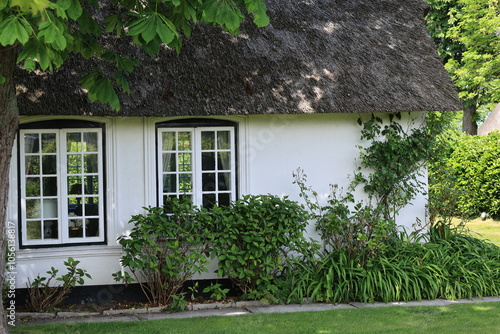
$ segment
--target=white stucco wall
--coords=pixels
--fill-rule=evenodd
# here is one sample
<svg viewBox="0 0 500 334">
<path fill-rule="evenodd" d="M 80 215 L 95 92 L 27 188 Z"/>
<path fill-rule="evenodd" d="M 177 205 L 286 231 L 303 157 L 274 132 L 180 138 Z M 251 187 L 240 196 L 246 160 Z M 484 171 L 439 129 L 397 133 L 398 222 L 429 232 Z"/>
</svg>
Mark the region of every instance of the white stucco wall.
<svg viewBox="0 0 500 334">
<path fill-rule="evenodd" d="M 238 130 L 239 194 L 266 194 L 287 195 L 292 199 L 300 201 L 298 186 L 293 184 L 292 172 L 301 167 L 308 176 L 308 183 L 325 199 L 333 183 L 346 188 L 349 183 L 347 176 L 352 175 L 355 169 L 355 161 L 360 152 L 355 145 L 364 144 L 359 141 L 361 127 L 355 122 L 360 115 L 333 114 L 281 115 L 239 116 L 225 118 L 239 123 Z M 131 215 L 142 212 L 142 207 L 156 204 L 155 147 L 155 122 L 168 119 L 132 118 L 93 118 L 86 119 L 106 122 L 107 230 L 107 245 L 23 249 L 17 251 L 16 264 L 16 287 L 25 288 L 28 279 L 44 273 L 52 267 L 64 269 L 63 263 L 70 255 L 81 262 L 81 267 L 88 270 L 93 279 L 88 281 L 88 285 L 101 285 L 114 284 L 111 274 L 119 270 L 120 247 L 116 244 L 116 238 L 126 232 Z M 17 159 L 17 149 L 15 145 L 11 169 L 11 182 L 8 210 L 9 222 L 18 228 Z M 425 221 L 426 196 L 420 195 L 400 216 L 398 223 L 411 227 L 417 218 Z M 23 118 L 20 122 L 37 121 L 47 118 Z M 317 236 L 312 225 L 308 231 L 311 237 Z M 418 118 L 422 121 L 424 114 L 416 114 Z M 216 278 L 214 273 L 203 278 Z"/>
</svg>

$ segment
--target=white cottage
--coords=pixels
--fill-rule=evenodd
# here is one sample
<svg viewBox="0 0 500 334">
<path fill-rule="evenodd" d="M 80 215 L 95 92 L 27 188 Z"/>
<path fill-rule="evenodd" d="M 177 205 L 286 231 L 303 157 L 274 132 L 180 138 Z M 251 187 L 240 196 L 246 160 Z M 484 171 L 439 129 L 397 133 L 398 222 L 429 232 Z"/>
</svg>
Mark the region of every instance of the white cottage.
<svg viewBox="0 0 500 334">
<path fill-rule="evenodd" d="M 122 110 L 116 112 L 101 104 L 91 104 L 76 82 L 80 76 L 76 73 L 96 65 L 83 60 L 74 60 L 58 73 L 29 75 L 19 72 L 17 79 L 18 104 L 22 117 L 12 161 L 8 211 L 8 220 L 17 231 L 17 288 L 25 288 L 27 280 L 43 273 L 51 267 L 62 268 L 62 262 L 71 255 L 94 277 L 87 285 L 106 285 L 114 283 L 111 273 L 120 270 L 121 249 L 115 240 L 130 229 L 128 222 L 132 215 L 142 212 L 144 206 L 160 206 L 167 197 L 188 196 L 198 205 L 224 204 L 245 194 L 266 194 L 287 195 L 299 201 L 298 189 L 293 183 L 292 172 L 300 167 L 309 175 L 309 184 L 323 194 L 329 193 L 329 184 L 348 185 L 347 176 L 354 171 L 361 129 L 356 121 L 361 114 L 399 112 L 421 124 L 428 110 L 459 110 L 460 104 L 450 80 L 443 67 L 424 23 L 424 16 L 428 6 L 424 0 L 268 0 L 267 4 L 271 21 L 268 27 L 259 29 L 250 24 L 243 26 L 238 36 L 232 36 L 214 27 L 202 25 L 195 27 L 192 38 L 185 41 L 181 56 L 166 48 L 153 60 L 129 46 L 144 66 L 131 75 L 132 93 L 122 97 Z M 426 197 L 421 195 L 407 208 L 398 223 L 409 226 L 417 219 L 425 220 Z"/>
</svg>

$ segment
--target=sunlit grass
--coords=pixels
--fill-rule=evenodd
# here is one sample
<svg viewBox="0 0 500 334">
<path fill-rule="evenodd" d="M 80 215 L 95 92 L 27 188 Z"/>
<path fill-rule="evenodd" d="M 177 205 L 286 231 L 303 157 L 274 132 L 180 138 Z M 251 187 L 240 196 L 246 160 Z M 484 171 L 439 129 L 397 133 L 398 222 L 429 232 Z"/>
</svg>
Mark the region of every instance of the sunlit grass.
<svg viewBox="0 0 500 334">
<path fill-rule="evenodd" d="M 500 221 L 496 221 L 491 219 L 487 219 L 484 221 L 480 218 L 478 218 L 467 222 L 466 226 L 470 231 L 474 237 L 481 239 L 486 239 L 500 247 Z M 452 223 L 457 224 L 460 220 L 456 219 Z"/>
<path fill-rule="evenodd" d="M 45 333 L 90 333 L 95 334 L 134 333 L 211 334 L 260 334 L 289 333 L 293 334 L 374 333 L 497 333 L 500 326 L 500 302 L 457 304 L 445 306 L 388 307 L 353 309 L 345 309 L 316 312 L 308 312 L 273 314 L 259 314 L 225 317 L 218 316 L 183 319 L 170 319 L 150 321 L 95 323 L 51 324 L 53 325 L 30 326 L 26 325 L 12 329 L 12 333 L 40 334 Z"/>
</svg>

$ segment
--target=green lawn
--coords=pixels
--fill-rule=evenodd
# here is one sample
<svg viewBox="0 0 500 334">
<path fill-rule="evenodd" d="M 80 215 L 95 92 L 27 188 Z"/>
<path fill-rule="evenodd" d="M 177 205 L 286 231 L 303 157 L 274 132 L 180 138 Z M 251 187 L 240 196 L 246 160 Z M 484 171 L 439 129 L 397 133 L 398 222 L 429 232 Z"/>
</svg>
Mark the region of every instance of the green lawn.
<svg viewBox="0 0 500 334">
<path fill-rule="evenodd" d="M 484 221 L 478 218 L 467 223 L 466 226 L 473 234 L 475 236 L 482 239 L 487 239 L 491 242 L 499 246 L 500 246 L 500 221 L 496 221 L 491 219 L 488 219 Z"/>
<path fill-rule="evenodd" d="M 10 333 L 89 333 L 96 334 L 103 333 L 110 334 L 117 333 L 152 334 L 157 333 L 166 334 L 170 333 L 195 334 L 219 334 L 223 333 L 234 334 L 271 334 L 275 333 L 296 334 L 304 333 L 319 334 L 344 333 L 476 333 L 499 333 L 500 325 L 500 302 L 458 304 L 442 307 L 437 306 L 429 307 L 420 306 L 412 307 L 389 307 L 354 309 L 345 309 L 328 311 L 274 314 L 257 314 L 241 316 L 209 317 L 182 319 L 169 319 L 151 321 L 67 324 L 31 326 L 26 325 L 15 328 Z"/>
</svg>

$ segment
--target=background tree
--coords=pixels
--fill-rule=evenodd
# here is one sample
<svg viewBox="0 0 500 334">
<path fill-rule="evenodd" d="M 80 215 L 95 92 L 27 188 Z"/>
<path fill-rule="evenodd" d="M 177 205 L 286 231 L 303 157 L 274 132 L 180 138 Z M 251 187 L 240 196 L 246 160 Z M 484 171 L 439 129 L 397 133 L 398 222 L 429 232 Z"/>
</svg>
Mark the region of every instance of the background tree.
<svg viewBox="0 0 500 334">
<path fill-rule="evenodd" d="M 468 134 L 477 134 L 477 122 L 479 118 L 478 111 L 483 108 L 489 111 L 500 99 L 500 9 L 498 0 L 427 0 L 432 8 L 427 17 L 428 26 L 438 47 L 438 51 L 444 62 L 446 68 L 454 81 L 464 105 L 462 130 Z"/>
<path fill-rule="evenodd" d="M 5 235 L 6 209 L 9 181 L 9 169 L 13 142 L 17 131 L 19 114 L 17 106 L 13 73 L 17 65 L 28 71 L 54 71 L 61 67 L 66 60 L 73 55 L 79 54 L 86 58 L 96 58 L 114 63 L 116 70 L 112 76 L 104 75 L 99 69 L 89 70 L 79 82 L 88 92 L 89 100 L 107 103 L 114 109 L 118 110 L 120 105 L 115 89 L 129 92 L 127 74 L 140 64 L 130 56 L 118 54 L 105 42 L 111 39 L 115 42 L 131 40 L 151 55 L 157 54 L 162 43 L 180 52 L 183 37 L 190 37 L 192 24 L 202 22 L 222 26 L 226 31 L 237 33 L 241 23 L 245 18 L 244 12 L 252 15 L 254 23 L 259 27 L 269 24 L 264 0 L 146 0 L 142 1 L 122 0 L 0 0 L 0 272 L 4 273 L 5 263 Z M 3 308 L 0 308 L 0 317 L 2 332 L 7 331 Z M 0 274 L 0 287 L 3 282 L 4 276 Z"/>
</svg>

